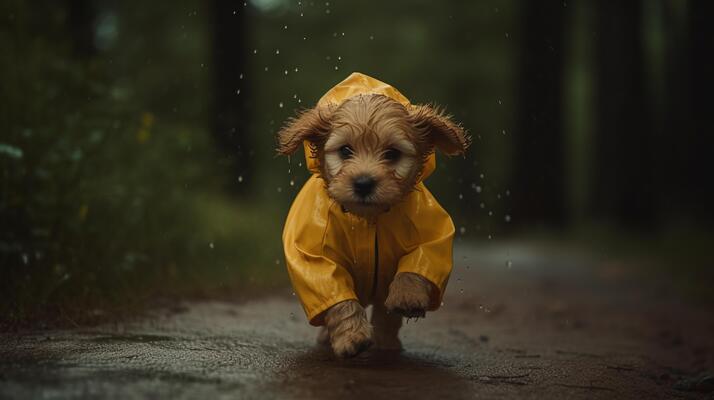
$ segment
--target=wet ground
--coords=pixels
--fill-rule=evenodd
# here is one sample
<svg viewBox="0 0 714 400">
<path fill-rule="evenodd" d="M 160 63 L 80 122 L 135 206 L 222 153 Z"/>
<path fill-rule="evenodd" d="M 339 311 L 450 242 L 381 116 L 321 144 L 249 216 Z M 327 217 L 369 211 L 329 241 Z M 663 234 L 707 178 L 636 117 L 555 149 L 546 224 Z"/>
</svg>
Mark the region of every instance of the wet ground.
<svg viewBox="0 0 714 400">
<path fill-rule="evenodd" d="M 0 398 L 34 399 L 95 398 L 247 399 L 280 398 L 292 399 L 499 398 L 574 398 L 578 399 L 647 398 L 714 399 L 714 314 L 704 306 L 682 301 L 664 285 L 631 274 L 616 262 L 532 246 L 513 244 L 479 248 L 457 246 L 456 263 L 443 309 L 403 328 L 402 337 L 406 350 L 400 354 L 371 352 L 348 361 L 335 360 L 329 351 L 314 344 L 316 329 L 309 327 L 290 289 L 242 303 L 210 302 L 187 303 L 133 322 L 115 323 L 87 329 L 0 334 Z"/>
</svg>

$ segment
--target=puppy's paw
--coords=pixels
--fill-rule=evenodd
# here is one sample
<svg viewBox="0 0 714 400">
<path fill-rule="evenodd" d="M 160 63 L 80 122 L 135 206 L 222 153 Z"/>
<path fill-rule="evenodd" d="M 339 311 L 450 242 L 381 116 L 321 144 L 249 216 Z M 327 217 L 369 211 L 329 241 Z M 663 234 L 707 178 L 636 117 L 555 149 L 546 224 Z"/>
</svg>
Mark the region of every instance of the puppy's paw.
<svg viewBox="0 0 714 400">
<path fill-rule="evenodd" d="M 430 301 L 431 283 L 421 276 L 416 273 L 398 273 L 390 285 L 388 297 L 385 302 L 385 306 L 390 313 L 397 313 L 408 318 L 416 317 L 414 318 L 424 317 Z"/>
<path fill-rule="evenodd" d="M 371 324 L 368 322 L 365 310 L 355 300 L 349 300 L 337 304 L 331 307 L 327 312 L 325 319 L 330 341 L 334 352 L 338 357 L 345 358 L 353 357 L 370 347 L 373 343 L 372 335 L 373 331 Z"/>
</svg>

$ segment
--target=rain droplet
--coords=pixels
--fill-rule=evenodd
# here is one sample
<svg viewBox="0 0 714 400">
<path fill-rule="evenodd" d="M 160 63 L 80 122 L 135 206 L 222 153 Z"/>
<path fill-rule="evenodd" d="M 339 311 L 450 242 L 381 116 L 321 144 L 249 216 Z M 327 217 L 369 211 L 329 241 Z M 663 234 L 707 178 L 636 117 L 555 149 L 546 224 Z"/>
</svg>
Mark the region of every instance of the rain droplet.
<svg viewBox="0 0 714 400">
<path fill-rule="evenodd" d="M 291 179 L 289 183 L 291 185 L 289 186 L 294 186 L 295 183 L 294 180 Z"/>
<path fill-rule="evenodd" d="M 209 246 L 212 250 L 214 248 L 214 244 L 215 243 L 211 242 L 210 241 Z"/>
<path fill-rule="evenodd" d="M 243 182 L 243 178 L 242 175 L 238 177 L 238 182 L 241 183 Z"/>
<path fill-rule="evenodd" d="M 504 216 L 504 221 L 508 223 L 509 222 L 511 221 L 511 216 L 507 214 L 507 215 Z"/>
<path fill-rule="evenodd" d="M 462 234 L 462 235 L 466 233 L 466 228 L 463 226 L 462 225 L 459 229 L 460 234 Z"/>
<path fill-rule="evenodd" d="M 288 29 L 288 26 L 286 25 L 284 25 L 283 29 L 286 30 Z"/>
<path fill-rule="evenodd" d="M 282 187 L 277 187 L 277 192 L 280 193 L 282 192 Z"/>
<path fill-rule="evenodd" d="M 276 265 L 279 265 L 280 264 L 280 260 L 278 259 L 276 259 L 275 262 Z"/>
<path fill-rule="evenodd" d="M 253 54 L 257 54 L 258 52 L 257 48 L 256 50 L 255 48 L 253 51 Z"/>
<path fill-rule="evenodd" d="M 280 54 L 280 50 L 278 49 L 276 49 L 275 54 L 278 55 Z"/>
<path fill-rule="evenodd" d="M 512 269 L 513 262 L 510 260 L 509 259 L 506 263 L 506 267 L 510 269 L 511 267 Z"/>
<path fill-rule="evenodd" d="M 497 102 L 499 105 L 502 105 L 502 100 L 498 99 Z"/>
<path fill-rule="evenodd" d="M 339 68 L 340 67 L 336 66 L 335 65 L 334 70 L 338 70 Z"/>
<path fill-rule="evenodd" d="M 369 38 L 369 40 L 374 40 L 374 36 L 372 35 L 370 35 Z"/>
<path fill-rule="evenodd" d="M 279 102 L 279 108 L 283 108 L 284 105 L 283 102 Z"/>
<path fill-rule="evenodd" d="M 460 193 L 458 196 L 461 201 L 463 198 L 463 194 Z"/>
<path fill-rule="evenodd" d="M 284 75 L 288 75 L 288 70 L 284 70 Z"/>
<path fill-rule="evenodd" d="M 481 209 L 485 208 L 485 204 L 482 202 L 481 204 L 480 202 L 480 207 Z"/>
<path fill-rule="evenodd" d="M 236 95 L 240 95 L 241 91 L 241 89 L 237 89 L 236 91 Z"/>
<path fill-rule="evenodd" d="M 503 134 L 501 135 L 506 135 L 506 131 L 504 128 L 501 133 Z"/>
<path fill-rule="evenodd" d="M 490 210 L 488 213 L 489 216 L 492 216 L 493 214 L 492 210 L 491 212 Z"/>
</svg>

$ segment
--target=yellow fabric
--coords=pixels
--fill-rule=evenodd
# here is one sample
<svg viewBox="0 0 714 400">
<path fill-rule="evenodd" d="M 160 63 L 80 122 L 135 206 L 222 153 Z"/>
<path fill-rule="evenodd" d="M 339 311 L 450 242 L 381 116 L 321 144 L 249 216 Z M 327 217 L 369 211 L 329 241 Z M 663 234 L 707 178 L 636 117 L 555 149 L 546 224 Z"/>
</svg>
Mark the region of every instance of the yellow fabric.
<svg viewBox="0 0 714 400">
<path fill-rule="evenodd" d="M 343 300 L 356 299 L 364 306 L 386 299 L 389 284 L 397 272 L 417 273 L 433 283 L 434 291 L 431 295 L 429 311 L 439 307 L 452 267 L 452 247 L 454 227 L 451 219 L 420 180 L 414 190 L 401 202 L 371 221 L 344 211 L 341 206 L 328 196 L 323 179 L 313 170 L 313 174 L 296 197 L 288 215 L 283 233 L 283 242 L 288 272 L 294 288 L 312 325 L 324 325 L 324 311 Z M 408 105 L 408 100 L 392 87 L 362 74 L 354 73 L 327 93 L 319 102 L 339 102 L 355 94 L 370 93 L 382 93 Z M 435 164 L 432 159 L 430 171 L 424 168 L 423 177 L 430 173 Z"/>
</svg>

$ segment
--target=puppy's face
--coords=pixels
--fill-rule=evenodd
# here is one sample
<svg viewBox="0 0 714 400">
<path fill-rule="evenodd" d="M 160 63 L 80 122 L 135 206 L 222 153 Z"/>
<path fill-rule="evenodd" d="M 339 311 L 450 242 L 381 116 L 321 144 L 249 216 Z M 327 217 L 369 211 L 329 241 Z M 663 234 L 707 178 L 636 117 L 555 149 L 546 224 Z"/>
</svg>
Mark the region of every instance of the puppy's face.
<svg viewBox="0 0 714 400">
<path fill-rule="evenodd" d="M 317 108 L 303 112 L 300 116 L 289 121 L 279 134 L 279 153 L 292 154 L 304 140 L 310 141 L 314 150 L 313 156 L 320 160 L 321 174 L 327 185 L 328 194 L 350 212 L 363 216 L 372 216 L 384 211 L 404 198 L 413 188 L 420 174 L 424 160 L 433 152 L 435 145 L 448 154 L 463 154 L 470 141 L 463 130 L 440 112 L 428 106 L 412 106 L 408 108 L 387 96 L 373 94 L 352 97 L 337 107 Z"/>
</svg>

